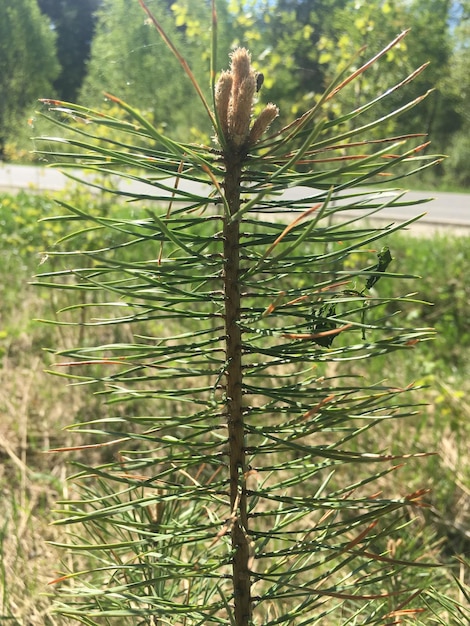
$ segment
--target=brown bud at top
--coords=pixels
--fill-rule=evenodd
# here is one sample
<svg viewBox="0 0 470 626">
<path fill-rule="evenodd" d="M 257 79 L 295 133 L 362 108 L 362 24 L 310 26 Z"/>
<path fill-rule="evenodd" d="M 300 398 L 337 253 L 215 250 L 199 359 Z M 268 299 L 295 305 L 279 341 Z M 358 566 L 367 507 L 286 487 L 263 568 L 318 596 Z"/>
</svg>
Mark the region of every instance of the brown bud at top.
<svg viewBox="0 0 470 626">
<path fill-rule="evenodd" d="M 251 129 L 249 136 L 249 145 L 251 146 L 255 144 L 260 139 L 262 135 L 267 129 L 272 122 L 279 114 L 279 110 L 277 106 L 271 103 L 269 103 L 263 110 L 255 121 Z"/>
<path fill-rule="evenodd" d="M 268 105 L 262 112 L 250 130 L 253 103 L 257 92 L 261 85 L 260 74 L 256 72 L 251 65 L 251 56 L 245 48 L 238 48 L 231 54 L 231 69 L 222 73 L 216 85 L 215 92 L 215 104 L 221 130 L 228 145 L 236 149 L 246 148 L 255 144 L 269 125 L 278 114 L 278 109 L 273 105 Z"/>
<path fill-rule="evenodd" d="M 237 94 L 241 84 L 250 74 L 254 72 L 251 67 L 251 54 L 244 48 L 236 48 L 231 55 L 231 71 L 233 78 L 233 85 L 234 93 Z"/>
<path fill-rule="evenodd" d="M 237 146 L 244 144 L 249 134 L 251 115 L 253 100 L 256 89 L 256 81 L 254 74 L 250 74 L 241 81 L 236 98 L 232 97 L 232 104 L 229 115 L 229 131 L 233 143 Z"/>
<path fill-rule="evenodd" d="M 228 134 L 228 117 L 233 81 L 233 77 L 230 71 L 223 71 L 215 87 L 215 104 L 221 128 L 226 137 Z"/>
<path fill-rule="evenodd" d="M 246 140 L 248 136 L 254 95 L 256 91 L 256 74 L 251 66 L 251 56 L 245 48 L 238 48 L 232 53 L 231 60 L 231 70 L 233 78 L 232 94 L 228 118 L 229 122 L 229 134 L 232 141 L 237 147 L 242 145 Z"/>
</svg>

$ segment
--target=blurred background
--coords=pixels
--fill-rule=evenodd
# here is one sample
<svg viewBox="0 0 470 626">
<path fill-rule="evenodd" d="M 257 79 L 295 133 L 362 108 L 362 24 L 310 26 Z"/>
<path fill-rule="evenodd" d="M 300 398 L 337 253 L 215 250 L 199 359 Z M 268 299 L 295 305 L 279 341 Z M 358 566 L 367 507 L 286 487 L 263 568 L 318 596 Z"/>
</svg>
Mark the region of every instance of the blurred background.
<svg viewBox="0 0 470 626">
<path fill-rule="evenodd" d="M 353 68 L 379 51 L 404 29 L 411 29 L 410 35 L 387 56 L 386 63 L 367 72 L 328 111 L 329 116 L 340 115 L 342 107 L 363 103 L 372 94 L 378 95 L 404 78 L 424 63 L 430 65 L 412 84 L 395 92 L 397 105 L 430 90 L 434 90 L 420 107 L 391 120 L 387 131 L 400 135 L 413 129 L 428 134 L 433 153 L 450 155 L 442 164 L 415 180 L 414 185 L 458 191 L 470 187 L 468 155 L 470 148 L 470 75 L 468 71 L 470 39 L 470 0 L 217 0 L 218 18 L 218 71 L 227 65 L 227 53 L 237 45 L 245 45 L 252 53 L 254 64 L 266 76 L 259 99 L 274 102 L 281 108 L 281 123 L 311 107 L 327 85 L 347 65 Z M 151 117 L 154 124 L 171 125 L 172 134 L 179 138 L 206 141 L 211 132 L 197 98 L 189 109 L 183 105 L 194 96 L 189 83 L 135 0 L 0 0 L 0 159 L 19 164 L 39 160 L 31 150 L 31 135 L 44 130 L 35 113 L 37 98 L 49 97 L 98 107 L 106 104 L 103 92 L 112 92 Z M 204 87 L 209 88 L 210 2 L 206 0 L 148 0 L 149 5 L 185 56 Z"/>
</svg>

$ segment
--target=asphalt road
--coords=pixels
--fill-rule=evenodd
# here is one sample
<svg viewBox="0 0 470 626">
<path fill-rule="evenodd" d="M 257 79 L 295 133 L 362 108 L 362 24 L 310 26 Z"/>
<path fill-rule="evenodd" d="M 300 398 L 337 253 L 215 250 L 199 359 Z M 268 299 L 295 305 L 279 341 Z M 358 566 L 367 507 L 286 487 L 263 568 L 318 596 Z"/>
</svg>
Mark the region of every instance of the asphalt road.
<svg viewBox="0 0 470 626">
<path fill-rule="evenodd" d="M 432 198 L 429 202 L 423 205 L 385 209 L 380 212 L 380 219 L 404 221 L 424 212 L 427 213 L 413 229 L 426 228 L 439 229 L 450 228 L 454 231 L 465 233 L 470 229 L 470 194 L 439 192 L 426 192 L 408 191 L 405 199 L 418 200 L 425 198 Z M 0 190 L 13 191 L 30 188 L 36 190 L 53 192 L 62 189 L 67 182 L 67 178 L 58 170 L 41 167 L 0 164 Z M 300 188 L 288 190 L 288 197 L 292 198 L 301 197 L 305 192 Z M 132 183 L 131 189 L 145 192 L 145 186 Z M 129 191 L 129 185 L 125 188 Z M 307 194 L 311 196 L 311 191 Z"/>
</svg>

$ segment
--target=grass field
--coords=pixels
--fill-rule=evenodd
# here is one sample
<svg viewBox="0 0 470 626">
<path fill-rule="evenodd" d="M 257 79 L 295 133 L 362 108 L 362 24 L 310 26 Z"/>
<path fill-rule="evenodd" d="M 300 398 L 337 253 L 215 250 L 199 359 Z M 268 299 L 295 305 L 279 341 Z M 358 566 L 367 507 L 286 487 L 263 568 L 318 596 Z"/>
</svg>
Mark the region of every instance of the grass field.
<svg viewBox="0 0 470 626">
<path fill-rule="evenodd" d="M 44 254 L 63 233 L 53 221 L 38 224 L 38 219 L 57 214 L 59 209 L 50 198 L 27 193 L 0 196 L 0 219 L 2 226 L 0 238 L 0 407 L 2 418 L 0 422 L 0 486 L 3 503 L 3 514 L 0 525 L 0 621 L 16 625 L 53 625 L 66 623 L 49 612 L 55 587 L 47 584 L 58 575 L 60 559 L 70 558 L 48 542 L 64 542 L 61 528 L 52 526 L 54 502 L 68 496 L 69 485 L 65 478 L 71 471 L 64 456 L 45 452 L 51 448 L 81 443 L 65 429 L 68 424 L 94 416 L 102 409 L 97 398 L 81 387 L 67 387 L 65 382 L 45 373 L 55 357 L 47 350 L 59 349 L 88 341 L 83 328 L 51 326 L 34 320 L 54 317 L 56 311 L 67 303 L 63 294 L 32 286 L 32 276 L 41 270 Z M 470 301 L 470 237 L 440 236 L 417 238 L 408 234 L 393 235 L 387 242 L 394 258 L 392 271 L 421 275 L 421 279 L 410 279 L 407 291 L 419 293 L 419 299 L 433 304 L 410 304 L 404 314 L 418 326 L 434 326 L 437 331 L 436 341 L 425 343 L 414 352 L 412 361 L 408 351 L 361 364 L 360 368 L 369 367 L 369 376 L 403 385 L 417 381 L 422 387 L 418 398 L 425 406 L 418 415 L 396 424 L 391 423 L 368 436 L 378 438 L 369 442 L 371 449 L 388 448 L 412 453 L 424 451 L 437 453 L 414 462 L 400 472 L 400 480 L 406 482 L 408 491 L 424 487 L 431 489 L 427 499 L 430 506 L 423 511 L 421 523 L 429 528 L 427 536 L 432 537 L 434 554 L 448 567 L 448 581 L 451 573 L 463 582 L 468 573 L 459 558 L 470 552 L 470 457 L 468 447 L 470 436 L 470 328 L 467 309 Z M 81 195 L 79 202 L 98 200 Z"/>
</svg>

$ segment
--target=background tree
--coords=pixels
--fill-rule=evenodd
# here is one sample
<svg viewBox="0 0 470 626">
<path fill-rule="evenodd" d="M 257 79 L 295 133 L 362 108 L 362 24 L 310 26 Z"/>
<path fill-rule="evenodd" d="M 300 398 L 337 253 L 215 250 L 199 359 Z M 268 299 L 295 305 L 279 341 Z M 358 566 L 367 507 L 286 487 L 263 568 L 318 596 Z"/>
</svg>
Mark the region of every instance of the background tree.
<svg viewBox="0 0 470 626">
<path fill-rule="evenodd" d="M 15 134 L 23 116 L 36 99 L 44 94 L 53 92 L 52 84 L 58 73 L 59 67 L 54 48 L 55 37 L 47 18 L 41 14 L 36 0 L 3 0 L 0 4 L 0 159 L 4 156 L 6 141 Z"/>
<path fill-rule="evenodd" d="M 97 14 L 96 34 L 93 41 L 87 75 L 80 96 L 81 101 L 89 105 L 103 101 L 103 92 L 124 94 L 124 98 L 137 108 L 148 113 L 156 125 L 169 121 L 177 135 L 187 137 L 191 129 L 201 117 L 202 111 L 198 102 L 194 101 L 194 107 L 185 106 L 189 100 L 195 100 L 188 81 L 180 78 L 177 60 L 166 56 L 166 46 L 144 16 L 137 2 L 130 3 L 126 0 L 104 0 Z M 166 4 L 155 0 L 148 3 L 151 8 L 157 8 L 165 27 L 183 52 L 189 52 L 182 22 L 177 28 L 173 14 Z M 196 75 L 200 77 L 204 70 L 203 62 L 198 54 L 187 54 Z"/>
<path fill-rule="evenodd" d="M 470 74 L 468 70 L 470 57 L 470 1 L 466 0 L 456 4 L 452 19 L 454 45 L 449 66 L 449 71 L 443 82 L 443 87 L 455 100 L 455 108 L 460 124 L 458 131 L 452 134 L 448 142 L 448 151 L 449 157 L 443 164 L 445 182 L 452 186 L 470 187 L 470 170 L 468 166 L 468 156 L 470 152 Z"/>
<path fill-rule="evenodd" d="M 420 126 L 433 142 L 433 151 L 446 152 L 454 135 L 462 130 L 462 113 L 459 109 L 460 90 L 456 81 L 449 90 L 448 79 L 453 49 L 456 44 L 455 34 L 465 15 L 464 4 L 450 0 L 323 0 L 313 3 L 300 0 L 278 0 L 274 9 L 262 18 L 272 26 L 266 33 L 270 54 L 266 54 L 267 71 L 277 77 L 270 97 L 284 104 L 283 109 L 297 114 L 296 105 L 308 107 L 340 69 L 352 64 L 353 69 L 366 59 L 372 50 L 379 49 L 404 29 L 411 28 L 412 35 L 400 44 L 400 55 L 393 49 L 386 57 L 387 69 L 373 67 L 366 72 L 331 104 L 330 116 L 338 116 L 347 108 L 387 89 L 391 80 L 399 81 L 418 66 L 429 62 L 429 67 L 414 80 L 410 88 L 398 90 L 393 96 L 394 103 L 399 107 L 411 96 L 417 97 L 432 89 L 430 96 L 418 111 L 410 110 L 388 123 L 387 132 L 401 135 L 405 128 Z M 362 116 L 364 123 L 381 111 L 385 114 L 383 104 L 379 101 L 372 110 L 365 111 Z M 303 101 L 294 98 L 295 93 L 305 93 Z M 462 57 L 468 58 L 468 52 L 462 52 Z M 363 46 L 363 52 L 356 56 Z"/>
<path fill-rule="evenodd" d="M 333 39 L 335 26 L 334 22 L 337 12 L 344 9 L 349 0 L 319 0 L 313 3 L 308 0 L 277 0 L 274 10 L 264 12 L 263 19 L 266 25 L 266 47 L 263 57 L 268 65 L 266 86 L 272 90 L 269 97 L 278 102 L 286 117 L 299 113 L 302 106 L 307 109 L 311 104 L 313 95 L 322 93 L 327 83 L 327 66 L 322 62 L 319 44 L 322 38 Z M 303 94 L 300 101 L 298 95 Z"/>
<path fill-rule="evenodd" d="M 267 28 L 263 16 L 267 15 L 270 4 L 269 0 L 217 0 L 216 4 L 218 19 L 217 27 L 218 33 L 216 71 L 221 70 L 228 50 L 232 50 L 238 46 L 249 45 L 252 56 L 256 57 L 265 51 L 266 45 Z M 177 27 L 184 30 L 185 36 L 192 47 L 192 52 L 197 45 L 203 59 L 209 59 L 211 43 L 211 34 L 206 26 L 210 17 L 211 9 L 210 2 L 195 3 L 190 0 L 178 0 L 170 3 L 176 22 Z"/>
<path fill-rule="evenodd" d="M 40 10 L 49 17 L 56 36 L 57 53 L 61 68 L 60 74 L 54 82 L 54 86 L 60 98 L 72 102 L 76 97 L 86 73 L 86 63 L 88 59 L 95 26 L 95 14 L 102 1 L 99 0 L 46 0 L 37 0 Z"/>
</svg>

